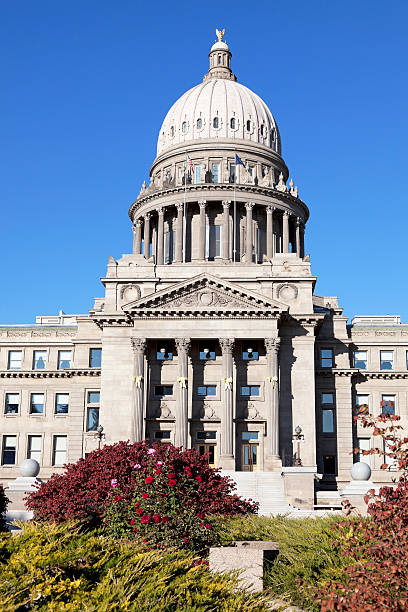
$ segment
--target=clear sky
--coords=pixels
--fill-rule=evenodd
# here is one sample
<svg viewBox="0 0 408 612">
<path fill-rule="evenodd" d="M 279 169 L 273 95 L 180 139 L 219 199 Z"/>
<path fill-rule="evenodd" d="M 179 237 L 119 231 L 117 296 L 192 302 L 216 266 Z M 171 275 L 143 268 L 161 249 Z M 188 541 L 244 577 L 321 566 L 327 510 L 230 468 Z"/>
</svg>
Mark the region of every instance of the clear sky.
<svg viewBox="0 0 408 612">
<path fill-rule="evenodd" d="M 0 11 L 1 94 L 0 98 L 1 146 L 0 150 L 1 256 L 2 298 L 0 302 L 0 323 L 33 323 L 36 314 L 85 313 L 93 304 L 93 297 L 104 295 L 99 278 L 105 274 L 109 254 L 117 258 L 131 250 L 132 234 L 127 212 L 153 162 L 159 128 L 169 106 L 186 90 L 200 82 L 208 67 L 208 51 L 215 38 L 215 28 L 226 28 L 226 39 L 232 51 L 232 67 L 240 82 L 257 92 L 268 104 L 280 127 L 284 158 L 311 213 L 306 232 L 306 251 L 311 253 L 312 271 L 318 278 L 316 294 L 338 295 L 346 314 L 399 314 L 408 323 L 406 180 L 407 174 L 407 2 L 395 0 L 295 1 L 176 2 L 127 0 L 1 0 Z"/>
</svg>

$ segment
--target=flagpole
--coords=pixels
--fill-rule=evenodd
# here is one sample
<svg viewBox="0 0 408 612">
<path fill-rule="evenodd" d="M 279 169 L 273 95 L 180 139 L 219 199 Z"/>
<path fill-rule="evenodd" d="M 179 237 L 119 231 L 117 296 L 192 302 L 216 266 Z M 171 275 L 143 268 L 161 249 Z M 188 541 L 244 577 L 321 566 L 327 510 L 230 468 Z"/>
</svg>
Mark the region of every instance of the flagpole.
<svg viewBox="0 0 408 612">
<path fill-rule="evenodd" d="M 233 216 L 234 214 L 233 223 L 233 229 L 234 233 L 233 238 L 233 262 L 236 262 L 236 235 L 237 231 L 236 224 L 236 188 L 237 174 L 237 170 L 236 157 L 235 157 L 234 161 L 235 163 L 234 184 L 234 205 Z M 235 155 L 236 155 L 236 152 L 234 151 Z"/>
<path fill-rule="evenodd" d="M 186 149 L 185 171 L 184 174 L 184 193 L 183 216 L 183 263 L 187 262 L 186 261 L 186 202 L 187 180 L 187 165 L 188 153 Z"/>
</svg>

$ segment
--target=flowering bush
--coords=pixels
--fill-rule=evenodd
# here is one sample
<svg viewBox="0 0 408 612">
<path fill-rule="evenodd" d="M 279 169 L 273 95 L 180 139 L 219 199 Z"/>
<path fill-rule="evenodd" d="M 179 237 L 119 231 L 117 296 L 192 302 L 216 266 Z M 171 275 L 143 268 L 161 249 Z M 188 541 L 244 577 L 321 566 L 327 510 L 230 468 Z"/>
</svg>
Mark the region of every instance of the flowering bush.
<svg viewBox="0 0 408 612">
<path fill-rule="evenodd" d="M 381 488 L 377 497 L 372 489 L 364 501 L 369 502 L 368 511 L 370 518 L 357 518 L 340 524 L 336 544 L 341 548 L 341 554 L 350 558 L 351 564 L 344 572 L 341 582 L 329 582 L 323 585 L 318 596 L 321 602 L 321 610 L 345 610 L 356 611 L 389 610 L 401 611 L 408 610 L 408 438 L 399 438 L 397 432 L 402 428 L 397 423 L 399 416 L 385 414 L 375 417 L 363 413 L 360 417 L 363 427 L 373 428 L 373 435 L 381 438 L 388 449 L 386 453 L 400 471 L 400 476 L 395 488 L 387 486 Z M 383 454 L 383 449 L 374 449 L 364 454 Z M 388 465 L 384 463 L 381 469 L 388 469 Z"/>
<path fill-rule="evenodd" d="M 219 474 L 217 470 L 209 467 L 205 457 L 201 457 L 197 451 L 180 449 L 156 441 L 151 449 L 147 441 L 132 444 L 124 442 L 108 445 L 91 453 L 87 457 L 67 466 L 64 474 L 52 476 L 49 481 L 42 483 L 38 490 L 28 495 L 26 503 L 27 507 L 34 511 L 35 520 L 49 520 L 57 523 L 73 519 L 85 519 L 96 524 L 100 523 L 108 503 L 115 497 L 122 497 L 118 502 L 131 502 L 137 487 L 138 493 L 142 476 L 153 480 L 144 483 L 144 487 L 154 488 L 158 474 L 152 471 L 153 463 L 157 470 L 161 469 L 160 462 L 175 474 L 176 486 L 180 483 L 181 474 L 186 475 L 188 467 L 196 484 L 194 490 L 190 487 L 188 495 L 184 499 L 184 505 L 197 502 L 205 513 L 231 515 L 253 513 L 257 512 L 257 504 L 240 498 L 233 493 L 235 486 L 232 480 Z M 114 493 L 120 487 L 120 493 Z"/>
<path fill-rule="evenodd" d="M 3 487 L 0 484 L 0 531 L 4 531 L 6 527 L 5 522 L 5 514 L 9 501 L 5 494 Z"/>
</svg>

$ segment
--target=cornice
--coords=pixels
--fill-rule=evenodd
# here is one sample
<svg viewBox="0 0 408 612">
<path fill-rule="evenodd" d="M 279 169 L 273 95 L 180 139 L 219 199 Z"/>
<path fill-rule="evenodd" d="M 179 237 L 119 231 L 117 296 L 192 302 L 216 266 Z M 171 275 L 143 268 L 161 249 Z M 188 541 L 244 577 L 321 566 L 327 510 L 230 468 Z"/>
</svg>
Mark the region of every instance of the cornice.
<svg viewBox="0 0 408 612">
<path fill-rule="evenodd" d="M 70 378 L 78 376 L 101 376 L 101 370 L 92 368 L 92 369 L 87 368 L 85 369 L 47 370 L 38 371 L 38 370 L 27 371 L 17 370 L 8 370 L 0 371 L 0 378 Z"/>
<path fill-rule="evenodd" d="M 352 377 L 360 374 L 360 370 L 353 368 L 327 368 L 323 369 L 316 369 L 316 375 L 324 377 Z"/>
</svg>

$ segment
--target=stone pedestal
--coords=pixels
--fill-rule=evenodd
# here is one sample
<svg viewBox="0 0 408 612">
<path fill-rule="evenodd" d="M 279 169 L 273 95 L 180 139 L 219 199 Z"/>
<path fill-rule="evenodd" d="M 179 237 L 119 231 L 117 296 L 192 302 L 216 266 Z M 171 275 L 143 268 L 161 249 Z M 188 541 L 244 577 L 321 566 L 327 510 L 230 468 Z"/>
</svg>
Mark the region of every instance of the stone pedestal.
<svg viewBox="0 0 408 612">
<path fill-rule="evenodd" d="M 341 490 L 340 495 L 342 502 L 348 500 L 354 509 L 354 513 L 363 515 L 367 515 L 368 504 L 363 500 L 369 490 L 374 490 L 377 495 L 379 487 L 370 481 L 371 469 L 369 465 L 363 462 L 355 462 L 350 472 L 352 479 L 350 483 Z"/>
<path fill-rule="evenodd" d="M 304 509 L 314 509 L 315 487 L 315 476 L 317 472 L 317 468 L 312 466 L 308 467 L 298 466 L 300 467 L 286 467 L 282 468 L 282 472 L 284 479 L 284 486 L 286 501 L 293 506 Z"/>
</svg>

